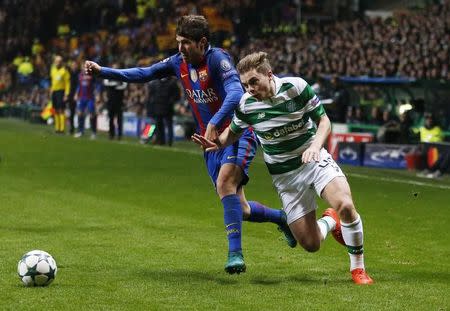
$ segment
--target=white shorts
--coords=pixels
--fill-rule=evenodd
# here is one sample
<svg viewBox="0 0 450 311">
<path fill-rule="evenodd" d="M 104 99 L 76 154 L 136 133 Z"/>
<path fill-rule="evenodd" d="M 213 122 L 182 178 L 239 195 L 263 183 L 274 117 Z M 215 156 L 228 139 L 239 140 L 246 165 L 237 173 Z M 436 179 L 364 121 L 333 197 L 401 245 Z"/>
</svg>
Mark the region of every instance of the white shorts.
<svg viewBox="0 0 450 311">
<path fill-rule="evenodd" d="M 320 196 L 325 186 L 337 177 L 345 177 L 342 171 L 326 150 L 322 148 L 320 152 L 320 161 L 304 164 L 297 169 L 283 174 L 276 175 L 272 175 L 273 184 L 277 191 L 282 202 L 283 208 L 287 216 L 287 223 L 289 224 L 309 213 L 317 208 L 317 204 L 315 199 L 316 195 Z"/>
</svg>

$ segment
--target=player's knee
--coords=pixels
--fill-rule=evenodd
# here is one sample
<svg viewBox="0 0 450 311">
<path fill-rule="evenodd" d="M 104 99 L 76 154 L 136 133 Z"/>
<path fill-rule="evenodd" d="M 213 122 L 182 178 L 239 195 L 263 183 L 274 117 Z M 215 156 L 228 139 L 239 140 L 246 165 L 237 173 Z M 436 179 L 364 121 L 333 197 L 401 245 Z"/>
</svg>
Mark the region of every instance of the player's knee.
<svg viewBox="0 0 450 311">
<path fill-rule="evenodd" d="M 317 252 L 320 248 L 320 240 L 310 240 L 308 241 L 300 241 L 301 246 L 308 252 Z"/>
<path fill-rule="evenodd" d="M 237 188 L 237 186 L 229 179 L 222 178 L 217 180 L 217 184 L 216 185 L 217 189 L 217 193 L 218 193 L 220 197 L 224 197 L 224 196 L 232 194 L 236 194 Z"/>
<path fill-rule="evenodd" d="M 228 195 L 232 194 L 236 194 L 238 186 L 238 181 L 237 181 L 235 176 L 231 174 L 223 174 L 225 175 L 221 176 L 217 179 L 216 186 L 218 194 L 222 197 Z"/>
<path fill-rule="evenodd" d="M 353 216 L 357 213 L 356 212 L 352 199 L 350 197 L 346 197 L 339 201 L 339 202 L 336 208 L 338 214 L 341 220 L 348 221 L 354 218 Z"/>
</svg>

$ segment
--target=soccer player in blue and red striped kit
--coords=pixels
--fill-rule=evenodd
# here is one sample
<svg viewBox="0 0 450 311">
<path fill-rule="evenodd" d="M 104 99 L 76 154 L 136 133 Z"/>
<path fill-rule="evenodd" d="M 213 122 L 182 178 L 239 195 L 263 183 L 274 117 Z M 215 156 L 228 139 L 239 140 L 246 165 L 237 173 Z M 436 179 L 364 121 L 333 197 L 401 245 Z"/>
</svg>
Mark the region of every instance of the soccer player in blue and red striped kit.
<svg viewBox="0 0 450 311">
<path fill-rule="evenodd" d="M 75 100 L 77 101 L 78 119 L 78 132 L 73 136 L 77 138 L 81 137 L 84 133 L 85 122 L 86 110 L 88 110 L 90 117 L 91 139 L 96 139 L 96 130 L 97 124 L 96 120 L 95 97 L 96 82 L 94 77 L 91 75 L 85 74 L 82 69 L 78 76 L 78 85 L 75 94 Z"/>
<path fill-rule="evenodd" d="M 235 109 L 244 93 L 236 69 L 232 64 L 229 55 L 221 49 L 211 47 L 209 43 L 210 32 L 207 21 L 203 16 L 193 15 L 180 17 L 177 24 L 176 37 L 179 52 L 158 63 L 144 68 L 116 69 L 99 66 L 96 62 L 85 61 L 85 73 L 90 74 L 96 74 L 104 78 L 113 79 L 129 82 L 144 82 L 168 76 L 176 76 L 182 83 L 196 123 L 196 132 L 213 141 L 217 140 L 219 135 L 230 123 Z M 283 232 L 290 247 L 295 247 L 297 243 L 286 223 L 286 217 L 283 211 L 269 208 L 257 202 L 246 200 L 243 187 L 248 181 L 248 168 L 255 155 L 257 144 L 256 137 L 251 129 L 245 132 L 237 142 L 230 146 L 217 152 L 205 152 L 204 157 L 208 172 L 214 184 L 215 188 L 224 208 L 224 221 L 229 247 L 225 271 L 231 274 L 245 272 L 246 268 L 242 252 L 241 241 L 242 221 L 263 222 L 272 222 L 278 225 L 279 230 Z"/>
</svg>

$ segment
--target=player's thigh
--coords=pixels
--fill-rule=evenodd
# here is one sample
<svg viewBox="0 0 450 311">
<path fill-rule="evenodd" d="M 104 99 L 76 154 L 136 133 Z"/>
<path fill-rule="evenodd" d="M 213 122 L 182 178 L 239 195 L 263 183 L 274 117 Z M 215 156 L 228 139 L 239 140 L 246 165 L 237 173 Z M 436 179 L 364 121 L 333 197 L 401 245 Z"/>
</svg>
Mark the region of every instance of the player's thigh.
<svg viewBox="0 0 450 311">
<path fill-rule="evenodd" d="M 223 149 L 223 153 L 220 160 L 222 166 L 226 164 L 233 164 L 241 168 L 244 175 L 244 179 L 241 184 L 246 184 L 248 181 L 248 171 L 249 167 L 255 156 L 257 147 L 257 143 L 255 138 L 252 132 L 247 132 L 240 137 L 238 141 L 231 145 Z"/>
<path fill-rule="evenodd" d="M 316 212 L 317 211 L 313 210 L 293 222 L 289 226 L 291 231 L 296 239 L 306 250 L 311 251 L 315 251 L 319 249 L 321 241 L 320 232 L 317 224 L 316 217 Z"/>
<path fill-rule="evenodd" d="M 87 101 L 82 99 L 77 102 L 77 110 L 79 114 L 84 114 L 86 110 L 87 106 Z"/>
<path fill-rule="evenodd" d="M 248 174 L 249 167 L 256 153 L 257 143 L 252 131 L 242 136 L 232 145 L 225 147 L 220 157 L 220 170 L 217 183 L 227 183 L 225 184 L 237 182 L 237 186 L 246 185 L 249 179 Z"/>
<path fill-rule="evenodd" d="M 88 100 L 87 102 L 87 106 L 88 110 L 91 115 L 95 115 L 96 113 L 95 109 L 95 105 L 94 100 Z"/>
<path fill-rule="evenodd" d="M 231 163 L 226 163 L 220 166 L 218 177 L 217 180 L 217 188 L 225 186 L 229 185 L 236 189 L 236 193 L 238 189 L 237 189 L 240 185 L 243 178 L 243 171 L 241 167 L 235 164 Z"/>
</svg>

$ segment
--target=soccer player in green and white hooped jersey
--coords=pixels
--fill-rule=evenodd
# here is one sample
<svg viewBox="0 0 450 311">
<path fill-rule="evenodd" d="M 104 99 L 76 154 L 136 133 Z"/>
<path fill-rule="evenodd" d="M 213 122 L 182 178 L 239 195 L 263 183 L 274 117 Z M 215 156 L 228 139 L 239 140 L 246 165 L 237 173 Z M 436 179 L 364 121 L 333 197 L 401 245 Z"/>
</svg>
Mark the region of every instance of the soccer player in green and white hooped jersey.
<svg viewBox="0 0 450 311">
<path fill-rule="evenodd" d="M 347 247 L 350 258 L 350 269 L 353 281 L 357 284 L 372 284 L 373 281 L 365 271 L 363 250 L 363 228 L 361 218 L 355 208 L 351 195 L 350 188 L 344 174 L 323 146 L 331 128 L 331 124 L 320 101 L 311 88 L 304 80 L 298 77 L 279 78 L 272 74 L 270 63 L 265 52 L 257 52 L 248 55 L 241 60 L 237 66 L 242 83 L 246 89 L 230 125 L 214 142 L 198 134 L 193 135 L 192 139 L 207 151 L 217 150 L 233 143 L 247 127 L 253 127 L 261 143 L 265 161 L 286 213 L 289 226 L 298 243 L 307 251 L 312 252 L 319 250 L 321 243 L 330 231 L 336 240 Z M 320 219 L 316 220 L 316 194 L 324 199 L 330 206 L 323 214 Z"/>
</svg>

